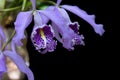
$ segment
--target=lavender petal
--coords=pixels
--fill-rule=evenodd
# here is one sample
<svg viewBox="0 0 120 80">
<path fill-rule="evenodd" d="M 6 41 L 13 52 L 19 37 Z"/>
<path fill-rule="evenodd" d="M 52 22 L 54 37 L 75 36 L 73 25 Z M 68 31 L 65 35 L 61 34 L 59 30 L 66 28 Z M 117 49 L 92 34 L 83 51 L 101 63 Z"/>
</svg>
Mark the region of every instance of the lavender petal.
<svg viewBox="0 0 120 80">
<path fill-rule="evenodd" d="M 25 30 L 31 22 L 32 20 L 32 11 L 27 11 L 29 12 L 20 12 L 18 15 L 16 20 L 14 24 L 15 24 L 15 27 L 16 33 L 14 37 L 14 42 L 18 45 L 22 45 L 21 39 L 24 39 L 25 37 L 24 32 Z M 21 21 L 22 21 L 22 22 L 21 23 Z"/>
<path fill-rule="evenodd" d="M 34 80 L 34 77 L 32 72 L 25 63 L 23 59 L 16 53 L 17 54 L 13 54 L 13 52 L 9 51 L 4 51 L 4 55 L 7 56 L 16 64 L 20 71 L 21 71 L 27 75 L 28 79 L 29 80 Z"/>
</svg>

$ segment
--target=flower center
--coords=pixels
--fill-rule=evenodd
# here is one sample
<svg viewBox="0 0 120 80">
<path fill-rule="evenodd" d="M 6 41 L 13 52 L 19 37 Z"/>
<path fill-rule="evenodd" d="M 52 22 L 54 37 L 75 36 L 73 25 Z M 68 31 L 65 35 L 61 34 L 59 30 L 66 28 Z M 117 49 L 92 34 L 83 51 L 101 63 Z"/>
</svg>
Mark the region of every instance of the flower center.
<svg viewBox="0 0 120 80">
<path fill-rule="evenodd" d="M 46 48 L 46 39 L 43 29 L 40 29 L 40 33 L 41 37 L 44 41 L 45 46 Z"/>
</svg>

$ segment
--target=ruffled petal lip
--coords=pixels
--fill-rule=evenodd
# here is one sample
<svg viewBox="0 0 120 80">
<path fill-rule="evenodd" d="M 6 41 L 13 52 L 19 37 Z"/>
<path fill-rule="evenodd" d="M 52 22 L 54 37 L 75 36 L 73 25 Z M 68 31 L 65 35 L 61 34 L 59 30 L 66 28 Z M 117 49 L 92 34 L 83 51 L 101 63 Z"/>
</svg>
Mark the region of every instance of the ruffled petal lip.
<svg viewBox="0 0 120 80">
<path fill-rule="evenodd" d="M 54 33 L 51 26 L 49 25 L 50 26 L 46 25 L 43 25 L 42 29 L 41 26 L 36 26 L 33 30 L 32 34 L 31 35 L 31 39 L 33 43 L 34 47 L 35 45 L 36 50 L 37 50 L 42 53 L 46 53 L 47 51 L 50 52 L 54 51 L 54 49 L 55 49 L 57 44 L 55 40 L 53 40 L 54 36 Z"/>
</svg>

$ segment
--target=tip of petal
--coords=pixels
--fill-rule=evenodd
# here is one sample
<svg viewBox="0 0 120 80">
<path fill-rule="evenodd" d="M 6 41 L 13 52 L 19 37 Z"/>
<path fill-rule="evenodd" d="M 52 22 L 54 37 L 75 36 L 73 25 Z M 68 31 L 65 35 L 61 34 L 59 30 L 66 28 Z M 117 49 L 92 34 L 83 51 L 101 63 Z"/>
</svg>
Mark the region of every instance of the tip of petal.
<svg viewBox="0 0 120 80">
<path fill-rule="evenodd" d="M 104 34 L 105 30 L 103 29 L 103 25 L 102 24 L 98 24 L 95 29 L 95 32 L 101 36 Z"/>
</svg>

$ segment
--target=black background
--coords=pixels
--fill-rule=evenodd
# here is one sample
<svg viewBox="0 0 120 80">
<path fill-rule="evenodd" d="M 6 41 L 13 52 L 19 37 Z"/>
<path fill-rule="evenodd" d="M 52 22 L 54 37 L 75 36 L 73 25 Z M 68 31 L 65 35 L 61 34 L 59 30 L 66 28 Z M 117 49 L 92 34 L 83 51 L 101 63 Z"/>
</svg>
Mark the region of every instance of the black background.
<svg viewBox="0 0 120 80">
<path fill-rule="evenodd" d="M 28 38 L 28 42 L 27 47 L 29 53 L 30 59 L 30 67 L 34 74 L 35 78 L 35 80 L 50 80 L 54 79 L 59 80 L 59 79 L 64 80 L 64 79 L 69 80 L 67 79 L 75 80 L 79 80 L 83 78 L 86 79 L 86 78 L 91 79 L 99 79 L 105 77 L 104 79 L 111 78 L 113 77 L 111 76 L 110 76 L 113 70 L 111 66 L 113 66 L 113 59 L 114 59 L 112 55 L 116 52 L 115 51 L 113 48 L 115 48 L 115 35 L 113 34 L 113 30 L 114 30 L 116 26 L 112 25 L 114 16 L 113 14 L 114 10 L 113 4 L 114 6 L 114 2 L 110 1 L 109 0 L 105 2 L 105 0 L 63 0 L 62 4 L 76 5 L 80 7 L 80 8 L 84 10 L 89 14 L 95 14 L 96 16 L 96 23 L 105 25 L 104 26 L 105 32 L 103 36 L 101 37 L 97 34 L 96 34 L 91 26 L 86 22 L 77 16 L 71 13 L 69 13 L 70 16 L 72 21 L 78 21 L 80 25 L 80 33 L 84 35 L 85 39 L 85 46 L 75 46 L 75 50 L 73 51 L 69 51 L 63 48 L 61 44 L 59 43 L 58 42 L 57 48 L 54 52 L 50 53 L 47 53 L 43 55 L 37 52 L 33 46 L 30 40 L 30 38 Z M 27 28 L 28 34 L 29 37 L 30 35 L 33 24 L 32 24 Z"/>
</svg>

